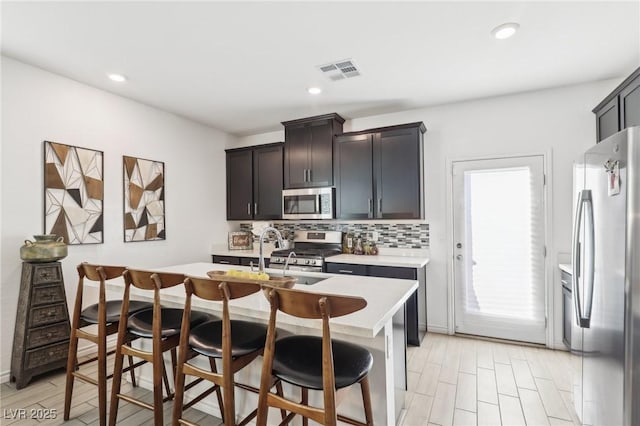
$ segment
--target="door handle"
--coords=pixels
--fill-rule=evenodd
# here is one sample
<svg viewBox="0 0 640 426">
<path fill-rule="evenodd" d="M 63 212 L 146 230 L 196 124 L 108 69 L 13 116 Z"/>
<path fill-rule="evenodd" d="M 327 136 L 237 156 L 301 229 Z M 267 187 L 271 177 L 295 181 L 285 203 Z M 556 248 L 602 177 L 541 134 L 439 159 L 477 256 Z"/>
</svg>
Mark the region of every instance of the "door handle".
<svg viewBox="0 0 640 426">
<path fill-rule="evenodd" d="M 573 252 L 572 258 L 573 270 L 572 279 L 574 304 L 576 312 L 576 322 L 582 328 L 589 328 L 590 324 L 591 303 L 593 288 L 593 264 L 594 260 L 593 219 L 593 210 L 591 194 L 591 190 L 582 190 L 578 195 L 576 214 L 574 219 L 573 242 L 572 248 Z M 582 261 L 581 255 L 582 245 L 580 242 L 580 232 L 582 228 L 585 204 L 589 204 L 590 218 L 591 225 L 587 235 L 587 242 L 589 246 L 585 247 L 585 251 L 591 255 L 588 273 L 586 277 L 581 277 Z M 591 293 L 588 311 L 588 316 L 583 316 L 583 296 L 580 287 L 581 280 L 586 278 L 589 283 Z"/>
<path fill-rule="evenodd" d="M 587 221 L 586 232 L 587 240 L 585 246 L 585 252 L 586 256 L 585 263 L 586 272 L 585 277 L 585 291 L 586 307 L 584 307 L 583 318 L 586 322 L 586 328 L 589 328 L 592 308 L 593 304 L 594 279 L 595 261 L 595 244 L 594 213 L 592 195 L 591 191 L 588 189 L 588 194 L 584 197 L 585 201 L 585 214 Z"/>
<path fill-rule="evenodd" d="M 457 260 L 462 260 L 463 256 L 460 254 L 459 253 L 456 257 Z"/>
</svg>

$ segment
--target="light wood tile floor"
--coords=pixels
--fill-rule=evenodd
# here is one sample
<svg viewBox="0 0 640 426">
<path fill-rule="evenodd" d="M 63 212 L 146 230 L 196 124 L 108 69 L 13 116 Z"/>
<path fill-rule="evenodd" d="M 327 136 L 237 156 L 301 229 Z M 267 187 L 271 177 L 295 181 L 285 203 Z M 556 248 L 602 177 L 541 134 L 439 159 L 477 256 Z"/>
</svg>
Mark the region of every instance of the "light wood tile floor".
<svg viewBox="0 0 640 426">
<path fill-rule="evenodd" d="M 428 333 L 421 347 L 408 348 L 408 391 L 406 397 L 407 413 L 402 426 L 441 425 L 502 425 L 506 426 L 525 425 L 529 426 L 554 425 L 570 426 L 579 424 L 572 410 L 571 384 L 569 354 L 565 352 Z M 64 371 L 38 377 L 25 389 L 17 391 L 13 382 L 0 385 L 1 425 L 17 425 L 44 424 L 97 425 L 97 388 L 76 380 L 70 421 L 65 423 L 62 419 L 65 381 Z M 121 401 L 117 424 L 135 426 L 152 424 L 152 413 Z M 9 410 L 21 409 L 56 409 L 57 418 L 40 421 L 10 419 Z M 193 422 L 210 425 L 221 425 L 219 419 L 191 408 L 184 416 Z M 150 391 L 139 388 L 133 389 L 127 384 L 127 391 L 151 400 Z M 170 424 L 172 404 L 165 404 L 165 424 Z"/>
<path fill-rule="evenodd" d="M 408 391 L 406 397 L 407 413 L 402 426 L 440 425 L 535 426 L 559 425 L 570 426 L 579 424 L 572 407 L 570 356 L 567 352 L 453 336 L 429 333 L 420 347 L 409 347 L 408 352 Z"/>
</svg>

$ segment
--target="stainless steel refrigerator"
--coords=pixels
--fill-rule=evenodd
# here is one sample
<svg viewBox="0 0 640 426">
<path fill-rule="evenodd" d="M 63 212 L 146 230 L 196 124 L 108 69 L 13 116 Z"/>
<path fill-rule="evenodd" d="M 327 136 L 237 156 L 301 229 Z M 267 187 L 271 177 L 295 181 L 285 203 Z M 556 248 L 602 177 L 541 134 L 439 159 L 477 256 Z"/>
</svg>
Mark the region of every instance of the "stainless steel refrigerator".
<svg viewBox="0 0 640 426">
<path fill-rule="evenodd" d="M 635 426 L 640 425 L 640 127 L 632 127 L 613 135 L 585 152 L 574 168 L 575 201 L 572 260 L 573 264 L 573 293 L 575 317 L 576 344 L 571 343 L 574 357 L 574 403 L 578 416 L 584 425 L 599 426 Z"/>
</svg>

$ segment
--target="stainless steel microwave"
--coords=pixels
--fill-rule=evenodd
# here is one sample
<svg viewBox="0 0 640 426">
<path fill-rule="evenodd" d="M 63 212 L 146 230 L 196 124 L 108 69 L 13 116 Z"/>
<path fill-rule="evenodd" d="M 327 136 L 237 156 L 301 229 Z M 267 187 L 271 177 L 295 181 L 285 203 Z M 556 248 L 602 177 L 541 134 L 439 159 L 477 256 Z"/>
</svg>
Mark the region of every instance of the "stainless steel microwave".
<svg viewBox="0 0 640 426">
<path fill-rule="evenodd" d="M 323 187 L 321 188 L 289 189 L 282 192 L 282 197 L 283 219 L 334 219 L 334 208 L 335 192 L 333 187 Z"/>
</svg>

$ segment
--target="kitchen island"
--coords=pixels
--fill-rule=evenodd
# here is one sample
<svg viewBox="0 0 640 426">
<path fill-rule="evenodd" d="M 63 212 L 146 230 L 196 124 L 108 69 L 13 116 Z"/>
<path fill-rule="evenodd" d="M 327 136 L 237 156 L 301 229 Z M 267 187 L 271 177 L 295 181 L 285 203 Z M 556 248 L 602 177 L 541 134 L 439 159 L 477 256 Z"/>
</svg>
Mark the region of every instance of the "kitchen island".
<svg viewBox="0 0 640 426">
<path fill-rule="evenodd" d="M 315 278 L 325 278 L 312 285 L 298 285 L 294 288 L 317 293 L 329 293 L 342 295 L 361 296 L 367 300 L 367 306 L 358 312 L 331 320 L 332 338 L 345 340 L 367 347 L 374 357 L 373 367 L 369 375 L 374 419 L 375 424 L 396 424 L 403 414 L 406 385 L 406 352 L 403 305 L 418 286 L 418 281 L 360 276 L 350 276 L 314 273 Z M 230 301 L 231 316 L 238 319 L 249 319 L 266 323 L 269 316 L 269 303 L 261 291 L 250 296 Z M 321 335 L 321 321 L 296 318 L 280 312 L 278 316 L 278 326 L 283 335 L 290 333 Z M 359 418 L 364 418 L 359 388 L 355 386 L 338 392 L 338 412 Z M 236 265 L 222 265 L 207 263 L 193 263 L 152 269 L 155 270 L 204 277 L 208 271 L 215 270 L 244 269 Z M 239 417 L 243 417 L 257 407 L 257 395 L 238 390 L 236 397 L 236 410 Z M 258 387 L 261 370 L 261 357 L 236 375 L 237 381 Z M 162 291 L 161 297 L 163 305 L 184 306 L 184 287 L 178 286 Z M 193 298 L 193 308 L 214 313 L 221 313 L 222 304 Z M 195 407 L 218 416 L 219 412 L 215 398 L 208 398 Z M 310 402 L 321 407 L 322 401 L 320 392 L 310 392 Z M 132 288 L 133 298 L 151 298 L 152 294 Z M 141 380 L 143 386 L 149 386 L 150 369 L 143 370 Z M 123 282 L 107 283 L 109 289 L 122 293 Z M 285 395 L 299 395 L 300 390 L 285 385 Z M 273 410 L 269 417 L 270 423 L 279 423 L 280 414 Z M 305 277 L 309 272 L 287 271 L 287 275 Z M 281 275 L 283 270 L 265 269 L 271 275 Z"/>
</svg>

